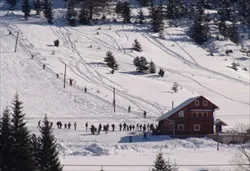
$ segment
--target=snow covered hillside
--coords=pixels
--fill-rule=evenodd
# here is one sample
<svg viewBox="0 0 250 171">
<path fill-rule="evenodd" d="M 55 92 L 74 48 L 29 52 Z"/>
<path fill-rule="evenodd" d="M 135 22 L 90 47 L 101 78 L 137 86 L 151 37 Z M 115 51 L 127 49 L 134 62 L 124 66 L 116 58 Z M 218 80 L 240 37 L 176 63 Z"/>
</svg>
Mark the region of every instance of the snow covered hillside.
<svg viewBox="0 0 250 171">
<path fill-rule="evenodd" d="M 53 122 L 60 120 L 64 123 L 77 122 L 79 126 L 78 131 L 68 130 L 55 130 L 62 153 L 66 155 L 95 156 L 105 155 L 134 156 L 140 153 L 147 159 L 141 161 L 142 164 L 153 160 L 157 151 L 161 148 L 165 149 L 168 156 L 179 164 L 193 164 L 197 163 L 214 164 L 229 163 L 234 152 L 234 146 L 223 145 L 221 151 L 216 153 L 216 157 L 210 157 L 216 149 L 216 143 L 208 139 L 202 139 L 172 140 L 167 137 L 151 137 L 152 142 L 145 142 L 141 140 L 140 136 L 135 139 L 137 142 L 130 144 L 126 142 L 129 134 L 125 132 L 121 133 L 114 132 L 97 136 L 92 136 L 85 132 L 84 124 L 114 123 L 117 125 L 124 122 L 133 124 L 140 123 L 156 123 L 155 119 L 172 108 L 172 100 L 176 106 L 191 97 L 202 95 L 221 108 L 215 114 L 215 119 L 220 118 L 233 128 L 240 123 L 249 124 L 250 116 L 250 95 L 249 57 L 242 53 L 236 45 L 229 43 L 230 47 L 235 52 L 230 56 L 223 56 L 220 51 L 215 52 L 213 57 L 206 50 L 194 44 L 185 32 L 185 28 L 165 28 L 165 39 L 159 39 L 157 35 L 149 33 L 146 28 L 135 25 L 109 24 L 71 27 L 67 26 L 58 18 L 53 25 L 49 25 L 41 16 L 31 16 L 27 22 L 20 11 L 9 11 L 1 10 L 0 15 L 0 51 L 1 73 L 0 77 L 1 99 L 1 113 L 4 107 L 10 105 L 15 93 L 19 94 L 21 99 L 24 103 L 24 109 L 28 123 L 33 132 L 37 132 L 37 121 L 43 118 L 46 113 Z M 157 73 L 160 67 L 166 71 L 164 77 L 160 77 L 156 74 L 138 74 L 132 60 L 138 56 L 145 56 L 148 61 L 153 61 L 157 66 Z M 119 65 L 119 70 L 112 74 L 103 61 L 107 51 L 112 51 Z M 135 39 L 141 43 L 143 51 L 139 52 L 130 50 Z M 237 72 L 229 67 L 233 61 L 241 60 L 241 66 Z M 65 90 L 63 86 L 63 80 L 65 63 L 67 67 L 67 81 Z M 116 112 L 113 111 L 113 87 L 116 92 Z M 179 89 L 176 94 L 171 90 L 174 82 L 179 83 Z M 57 9 L 55 13 L 55 18 L 63 17 L 63 10 Z M 227 49 L 227 42 L 216 44 L 216 47 Z M 16 53 L 14 53 L 17 32 L 19 36 Z M 53 41 L 58 39 L 60 43 L 59 47 L 53 46 Z M 143 119 L 143 110 L 147 111 L 147 119 Z M 72 87 L 69 86 L 69 78 L 74 79 Z M 71 159 L 66 157 L 65 163 L 72 163 Z M 184 152 L 187 152 L 187 161 L 183 158 Z M 127 112 L 127 107 L 131 105 L 131 113 Z M 89 93 L 83 93 L 86 86 Z M 248 71 L 242 70 L 245 66 Z M 200 154 L 194 157 L 195 152 Z M 60 78 L 55 78 L 58 73 Z M 45 69 L 41 68 L 45 64 Z"/>
</svg>

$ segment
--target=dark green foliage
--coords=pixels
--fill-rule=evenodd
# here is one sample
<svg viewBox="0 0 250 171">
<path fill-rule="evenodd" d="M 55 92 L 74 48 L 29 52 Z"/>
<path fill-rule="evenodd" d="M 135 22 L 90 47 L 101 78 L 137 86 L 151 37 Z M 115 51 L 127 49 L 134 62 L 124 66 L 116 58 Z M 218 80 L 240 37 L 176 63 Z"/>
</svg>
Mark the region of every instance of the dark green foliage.
<svg viewBox="0 0 250 171">
<path fill-rule="evenodd" d="M 44 0 L 43 12 L 45 17 L 47 20 L 49 24 L 53 24 L 53 16 L 52 5 L 51 0 Z"/>
<path fill-rule="evenodd" d="M 10 10 L 14 10 L 16 5 L 18 1 L 16 0 L 6 0 L 6 1 L 9 5 L 10 6 Z"/>
<path fill-rule="evenodd" d="M 163 21 L 164 17 L 162 7 L 162 5 L 157 6 L 159 7 L 153 7 L 151 11 L 150 12 L 151 24 L 151 28 L 153 32 L 161 32 L 159 31 L 164 30 L 164 23 Z"/>
<path fill-rule="evenodd" d="M 11 171 L 14 163 L 13 162 L 12 157 L 13 149 L 12 151 L 13 145 L 13 140 L 11 132 L 12 130 L 10 120 L 10 112 L 8 108 L 6 108 L 3 113 L 3 115 L 0 122 L 0 170 L 3 171 Z"/>
<path fill-rule="evenodd" d="M 123 10 L 123 2 L 119 1 L 119 3 L 118 1 L 115 8 L 115 12 L 120 15 L 122 14 Z"/>
<path fill-rule="evenodd" d="M 228 37 L 228 28 L 225 21 L 221 21 L 218 26 L 218 27 L 220 34 L 221 34 L 225 37 Z"/>
<path fill-rule="evenodd" d="M 158 76 L 159 74 L 162 78 L 164 76 L 165 72 L 164 70 L 160 68 L 159 73 L 158 71 Z"/>
<path fill-rule="evenodd" d="M 240 66 L 236 63 L 234 61 L 231 65 L 231 68 L 235 70 L 236 71 L 238 71 L 238 66 Z"/>
<path fill-rule="evenodd" d="M 13 171 L 34 171 L 34 165 L 31 164 L 33 163 L 32 150 L 31 139 L 30 134 L 26 126 L 26 122 L 24 122 L 24 118 L 25 114 L 23 112 L 22 102 L 19 99 L 18 95 L 16 95 L 14 99 L 12 105 L 13 103 L 12 111 L 13 109 L 12 117 L 13 117 L 11 121 L 13 126 L 12 127 L 12 133 L 13 141 L 14 141 L 12 150 L 13 150 L 12 156 L 13 166 Z"/>
<path fill-rule="evenodd" d="M 206 41 L 208 40 L 209 29 L 208 24 L 206 21 L 206 16 L 204 14 L 204 8 L 199 6 L 199 1 L 203 1 L 202 0 L 198 0 L 197 4 L 195 4 L 192 18 L 193 18 L 193 25 L 190 27 L 189 32 L 190 37 L 198 44 L 202 44 Z"/>
<path fill-rule="evenodd" d="M 231 25 L 228 29 L 228 36 L 230 40 L 237 44 L 239 41 L 239 29 L 237 24 L 235 20 L 234 20 Z"/>
<path fill-rule="evenodd" d="M 40 128 L 41 137 L 39 143 L 40 141 L 40 147 L 38 151 L 38 156 L 39 170 L 44 171 L 62 171 L 62 167 L 60 163 L 57 148 L 56 150 L 57 147 L 55 138 L 52 132 L 52 127 L 51 127 L 47 117 L 45 116 L 43 123 Z"/>
<path fill-rule="evenodd" d="M 34 0 L 33 3 L 34 8 L 36 11 L 36 15 L 40 15 L 41 9 L 41 0 Z"/>
<path fill-rule="evenodd" d="M 218 13 L 220 16 L 220 20 L 223 21 L 231 20 L 232 14 L 233 10 L 234 11 L 232 2 L 229 0 L 220 0 L 219 2 L 219 6 Z"/>
<path fill-rule="evenodd" d="M 139 20 L 139 24 L 143 24 L 145 19 L 142 9 L 141 8 L 138 14 Z"/>
<path fill-rule="evenodd" d="M 111 73 L 113 74 L 114 72 L 114 70 L 118 70 L 118 65 L 116 61 L 112 52 L 110 51 L 109 50 L 106 54 L 106 58 L 105 56 L 104 61 L 108 67 L 112 69 Z"/>
<path fill-rule="evenodd" d="M 178 169 L 175 164 L 173 164 L 168 160 L 166 161 L 164 160 L 162 152 L 158 153 L 158 154 L 154 163 L 154 165 L 152 171 L 178 171 Z"/>
<path fill-rule="evenodd" d="M 156 73 L 156 67 L 153 61 L 152 60 L 149 64 L 149 72 L 152 73 Z"/>
<path fill-rule="evenodd" d="M 58 39 L 54 41 L 54 46 L 58 47 L 59 45 L 59 40 Z"/>
<path fill-rule="evenodd" d="M 125 1 L 123 4 L 123 8 L 122 12 L 123 22 L 126 23 L 131 23 L 130 19 L 131 21 L 131 8 L 129 2 Z"/>
<path fill-rule="evenodd" d="M 40 139 L 34 134 L 33 133 L 31 137 L 32 151 L 33 163 L 35 167 L 34 166 L 34 171 L 40 171 L 39 168 L 39 158 L 38 160 L 39 154 L 38 156 L 39 152 L 38 154 L 41 145 L 40 144 Z"/>
<path fill-rule="evenodd" d="M 31 7 L 29 1 L 30 0 L 23 0 L 22 8 L 22 12 L 24 13 L 25 20 L 27 20 L 28 16 L 30 16 Z"/>
<path fill-rule="evenodd" d="M 139 0 L 140 5 L 144 7 L 147 7 L 149 4 L 150 0 Z"/>
<path fill-rule="evenodd" d="M 67 14 L 66 19 L 67 19 L 70 26 L 74 26 L 76 25 L 77 15 L 76 11 L 74 9 L 74 0 L 68 0 L 67 9 Z"/>
<path fill-rule="evenodd" d="M 147 72 L 149 68 L 148 63 L 148 62 L 145 57 L 141 56 L 141 57 L 136 56 L 138 57 L 134 58 L 133 62 L 136 67 L 136 70 L 139 72 L 143 73 Z"/>
<path fill-rule="evenodd" d="M 182 0 L 168 0 L 167 3 L 166 13 L 166 17 L 169 19 L 178 19 L 186 15 L 184 14 L 187 14 L 187 8 L 185 2 Z"/>
<path fill-rule="evenodd" d="M 139 43 L 137 39 L 135 39 L 134 42 L 133 46 L 133 50 L 140 52 L 142 52 L 142 48 L 140 43 Z"/>
<path fill-rule="evenodd" d="M 89 25 L 90 23 L 90 19 L 88 10 L 86 9 L 84 5 L 81 7 L 81 9 L 78 19 L 79 17 L 79 23 L 83 25 Z"/>
</svg>

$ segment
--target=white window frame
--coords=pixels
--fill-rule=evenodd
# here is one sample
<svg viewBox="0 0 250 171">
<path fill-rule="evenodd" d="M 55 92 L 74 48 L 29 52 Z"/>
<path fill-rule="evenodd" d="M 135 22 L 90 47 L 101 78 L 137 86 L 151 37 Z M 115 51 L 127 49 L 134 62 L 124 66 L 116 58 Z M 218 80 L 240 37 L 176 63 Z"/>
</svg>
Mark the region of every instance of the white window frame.
<svg viewBox="0 0 250 171">
<path fill-rule="evenodd" d="M 194 124 L 194 131 L 200 131 L 200 124 Z M 198 129 L 195 128 L 198 127 Z"/>
<path fill-rule="evenodd" d="M 207 100 L 203 100 L 203 106 L 208 106 L 208 101 Z"/>
<path fill-rule="evenodd" d="M 195 106 L 199 106 L 200 105 L 199 100 L 195 100 Z"/>
<path fill-rule="evenodd" d="M 177 126 L 177 130 L 180 131 L 184 131 L 184 124 L 178 124 Z"/>
<path fill-rule="evenodd" d="M 184 111 L 183 110 L 179 111 L 178 116 L 178 117 L 183 118 L 184 116 Z"/>
</svg>

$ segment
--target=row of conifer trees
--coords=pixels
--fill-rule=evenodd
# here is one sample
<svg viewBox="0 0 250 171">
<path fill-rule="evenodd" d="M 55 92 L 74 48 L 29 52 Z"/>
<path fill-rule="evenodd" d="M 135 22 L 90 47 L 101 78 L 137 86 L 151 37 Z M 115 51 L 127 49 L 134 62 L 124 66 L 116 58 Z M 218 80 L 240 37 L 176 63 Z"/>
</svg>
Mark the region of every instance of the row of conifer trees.
<svg viewBox="0 0 250 171">
<path fill-rule="evenodd" d="M 46 115 L 44 118 L 43 123 L 39 128 L 40 134 L 41 135 L 31 134 L 26 125 L 25 117 L 25 113 L 23 111 L 23 103 L 19 100 L 19 96 L 15 95 L 11 108 L 6 107 L 3 112 L 0 122 L 0 170 L 3 171 L 62 171 L 62 167 L 60 163 L 57 148 L 56 141 L 54 136 L 52 132 L 52 128 L 50 127 L 50 123 Z"/>
</svg>

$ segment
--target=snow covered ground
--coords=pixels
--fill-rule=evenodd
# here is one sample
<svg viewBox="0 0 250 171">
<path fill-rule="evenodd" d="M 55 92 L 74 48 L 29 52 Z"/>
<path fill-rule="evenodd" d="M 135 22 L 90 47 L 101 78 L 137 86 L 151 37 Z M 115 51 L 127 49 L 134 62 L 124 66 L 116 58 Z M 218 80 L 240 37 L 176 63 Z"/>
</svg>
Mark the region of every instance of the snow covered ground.
<svg viewBox="0 0 250 171">
<path fill-rule="evenodd" d="M 183 28 L 167 28 L 165 32 L 165 40 L 159 39 L 157 35 L 147 32 L 145 28 L 135 25 L 107 24 L 103 25 L 68 27 L 60 19 L 56 20 L 54 25 L 48 25 L 45 20 L 38 16 L 32 16 L 25 22 L 21 12 L 9 12 L 2 10 L 0 14 L 0 27 L 1 95 L 1 112 L 5 106 L 10 106 L 15 93 L 19 94 L 24 104 L 24 109 L 27 114 L 28 125 L 33 132 L 37 132 L 37 121 L 43 118 L 46 113 L 54 123 L 60 119 L 63 123 L 78 122 L 78 131 L 54 129 L 58 140 L 60 151 L 64 156 L 62 160 L 64 164 L 90 164 L 107 165 L 111 164 L 126 165 L 151 165 L 158 151 L 162 149 L 165 157 L 181 165 L 202 165 L 229 164 L 236 150 L 236 146 L 222 145 L 220 151 L 216 151 L 216 144 L 213 140 L 191 138 L 186 140 L 172 139 L 168 137 L 150 137 L 148 141 L 143 141 L 141 135 L 134 135 L 132 143 L 128 143 L 129 132 L 112 132 L 94 136 L 85 131 L 84 124 L 88 122 L 95 125 L 100 123 L 119 124 L 124 122 L 133 124 L 140 123 L 156 123 L 155 119 L 172 108 L 172 100 L 176 106 L 188 98 L 199 95 L 203 95 L 217 105 L 221 109 L 215 112 L 215 119 L 219 118 L 226 122 L 233 129 L 238 123 L 249 124 L 250 118 L 249 57 L 239 51 L 239 48 L 230 42 L 230 46 L 234 51 L 233 56 L 223 56 L 222 51 L 215 53 L 212 58 L 204 49 L 195 45 L 185 33 Z M 132 60 L 137 56 L 145 56 L 148 61 L 152 61 L 156 64 L 158 69 L 162 68 L 166 71 L 163 79 L 156 74 L 137 74 Z M 112 51 L 119 65 L 119 70 L 110 75 L 110 70 L 104 64 L 103 59 L 108 50 Z M 143 52 L 131 51 L 131 47 L 135 38 L 142 44 Z M 241 68 L 237 72 L 228 67 L 237 58 L 241 59 Z M 73 167 L 65 166 L 65 170 L 97 170 L 101 167 Z M 113 86 L 116 90 L 116 112 L 113 112 L 112 104 L 113 96 Z M 67 82 L 65 90 L 63 86 L 63 76 L 65 63 L 67 67 Z M 174 82 L 180 84 L 180 90 L 174 94 L 171 89 Z M 182 170 L 195 170 L 203 167 L 180 166 Z M 19 35 L 17 52 L 13 53 L 17 31 Z M 148 170 L 150 166 L 130 167 L 134 170 Z M 52 42 L 57 39 L 61 40 L 59 47 L 54 47 Z M 147 111 L 148 119 L 142 119 L 142 113 L 143 109 Z M 227 42 L 215 44 L 226 50 Z M 63 15 L 62 10 L 58 9 L 55 13 L 58 18 Z M 74 84 L 71 88 L 68 82 L 70 78 L 74 79 Z M 104 171 L 119 169 L 106 166 Z M 220 170 L 233 168 L 230 166 L 224 167 L 220 166 Z M 130 104 L 132 113 L 127 113 L 127 108 Z M 83 90 L 86 85 L 89 93 L 85 94 Z M 46 70 L 42 69 L 42 64 L 46 64 Z M 130 169 L 120 166 L 120 170 Z M 249 71 L 244 71 L 242 67 L 246 67 Z M 59 79 L 55 78 L 58 72 Z M 10 30 L 13 35 L 8 35 Z M 34 59 L 30 59 L 33 54 Z M 216 167 L 206 167 L 212 169 Z"/>
</svg>

